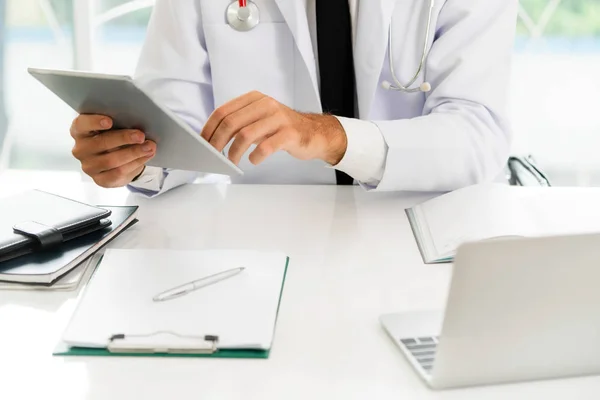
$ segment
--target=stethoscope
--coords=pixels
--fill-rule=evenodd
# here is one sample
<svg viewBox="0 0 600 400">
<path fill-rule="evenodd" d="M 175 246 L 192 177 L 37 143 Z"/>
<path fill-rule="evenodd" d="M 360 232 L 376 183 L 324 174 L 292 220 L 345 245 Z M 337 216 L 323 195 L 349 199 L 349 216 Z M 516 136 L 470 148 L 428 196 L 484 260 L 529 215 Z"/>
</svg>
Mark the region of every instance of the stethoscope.
<svg viewBox="0 0 600 400">
<path fill-rule="evenodd" d="M 406 93 L 425 93 L 431 91 L 432 88 L 430 83 L 426 81 L 417 87 L 412 87 L 422 73 L 429 54 L 429 49 L 428 49 L 432 18 L 435 5 L 435 0 L 429 0 L 429 10 L 426 28 L 426 31 L 421 59 L 416 72 L 410 81 L 404 85 L 400 82 L 395 73 L 394 64 L 392 33 L 392 25 L 390 22 L 389 39 L 389 48 L 388 52 L 389 60 L 389 66 L 394 84 L 387 81 L 382 82 L 382 87 L 387 90 L 399 91 Z"/>
<path fill-rule="evenodd" d="M 426 81 L 417 87 L 412 87 L 422 73 L 429 54 L 429 42 L 433 12 L 435 5 L 435 0 L 429 0 L 429 10 L 423 49 L 419 65 L 416 72 L 410 81 L 406 84 L 402 84 L 397 77 L 395 72 L 394 65 L 392 31 L 392 25 L 390 22 L 389 35 L 389 66 L 394 84 L 387 81 L 382 82 L 382 87 L 387 90 L 399 91 L 406 93 L 425 93 L 431 91 L 432 88 L 429 82 Z M 227 9 L 226 16 L 229 25 L 235 30 L 245 32 L 253 29 L 260 23 L 260 13 L 258 7 L 253 1 L 241 0 L 231 2 Z"/>
</svg>

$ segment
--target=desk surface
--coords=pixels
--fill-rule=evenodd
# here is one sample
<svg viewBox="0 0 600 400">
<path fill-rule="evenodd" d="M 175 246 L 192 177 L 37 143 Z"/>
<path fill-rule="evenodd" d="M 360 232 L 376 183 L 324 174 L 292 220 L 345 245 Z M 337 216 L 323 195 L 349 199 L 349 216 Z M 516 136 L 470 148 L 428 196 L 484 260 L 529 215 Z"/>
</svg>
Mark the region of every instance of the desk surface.
<svg viewBox="0 0 600 400">
<path fill-rule="evenodd" d="M 365 193 L 361 188 L 300 186 L 234 186 L 189 185 L 151 200 L 135 196 L 122 189 L 102 190 L 90 184 L 73 183 L 68 179 L 60 186 L 45 178 L 35 186 L 93 203 L 104 204 L 140 204 L 140 222 L 111 244 L 112 248 L 161 248 L 184 249 L 233 248 L 275 250 L 285 251 L 291 258 L 273 349 L 269 360 L 170 359 L 160 358 L 61 358 L 50 355 L 73 310 L 77 293 L 0 292 L 0 399 L 169 399 L 173 398 L 258 399 L 517 399 L 597 398 L 600 393 L 600 376 L 439 392 L 431 391 L 425 387 L 381 328 L 377 318 L 383 313 L 443 307 L 451 272 L 449 265 L 423 266 L 403 209 L 426 199 L 418 195 Z M 3 192 L 16 186 L 3 186 Z"/>
</svg>

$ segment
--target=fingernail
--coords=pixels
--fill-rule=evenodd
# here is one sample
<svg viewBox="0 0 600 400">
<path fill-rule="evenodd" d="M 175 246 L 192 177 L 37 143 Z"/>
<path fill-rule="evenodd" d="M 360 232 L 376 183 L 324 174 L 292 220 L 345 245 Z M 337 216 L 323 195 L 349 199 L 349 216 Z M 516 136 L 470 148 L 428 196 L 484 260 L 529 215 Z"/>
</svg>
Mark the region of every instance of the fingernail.
<svg viewBox="0 0 600 400">
<path fill-rule="evenodd" d="M 148 153 L 152 151 L 152 145 L 148 142 L 147 142 L 142 146 L 142 150 L 145 152 L 149 152 Z"/>
<path fill-rule="evenodd" d="M 100 121 L 101 126 L 104 128 L 109 128 L 111 124 L 109 119 L 107 119 L 105 118 Z"/>
<path fill-rule="evenodd" d="M 145 136 L 138 132 L 132 132 L 130 136 L 132 141 L 135 142 L 143 142 Z"/>
</svg>

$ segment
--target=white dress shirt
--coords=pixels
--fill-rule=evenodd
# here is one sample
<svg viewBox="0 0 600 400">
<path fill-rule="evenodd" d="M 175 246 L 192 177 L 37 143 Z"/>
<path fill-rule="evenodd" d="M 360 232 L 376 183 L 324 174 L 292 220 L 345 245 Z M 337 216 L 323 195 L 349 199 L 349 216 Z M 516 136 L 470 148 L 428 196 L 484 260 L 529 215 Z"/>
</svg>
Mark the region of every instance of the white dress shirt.
<svg viewBox="0 0 600 400">
<path fill-rule="evenodd" d="M 383 177 L 387 152 L 387 146 L 380 130 L 373 122 L 341 117 L 337 117 L 345 131 L 347 136 L 347 148 L 344 156 L 338 164 L 331 167 L 346 173 L 362 184 L 369 186 L 376 186 Z M 131 190 L 151 196 L 159 192 L 163 192 L 182 184 L 191 182 L 197 177 L 188 172 L 165 169 L 154 167 L 146 167 L 141 176 L 129 185 Z M 316 14 L 316 0 L 307 0 L 307 14 L 316 66 L 318 72 L 318 57 Z M 352 28 L 352 39 L 354 44 L 356 33 L 356 25 L 358 14 L 358 0 L 349 0 Z"/>
</svg>

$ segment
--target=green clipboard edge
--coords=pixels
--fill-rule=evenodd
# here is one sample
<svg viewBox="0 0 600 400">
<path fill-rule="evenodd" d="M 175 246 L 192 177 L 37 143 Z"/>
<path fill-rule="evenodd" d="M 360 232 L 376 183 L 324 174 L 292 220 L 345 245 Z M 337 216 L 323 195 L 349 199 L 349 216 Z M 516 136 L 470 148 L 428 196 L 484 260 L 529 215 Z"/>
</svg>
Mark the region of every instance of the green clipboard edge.
<svg viewBox="0 0 600 400">
<path fill-rule="evenodd" d="M 270 354 L 270 350 L 254 350 L 250 349 L 228 350 L 230 349 L 220 350 L 211 354 L 187 354 L 165 353 L 110 353 L 107 349 L 101 348 L 68 347 L 64 342 L 59 342 L 53 352 L 53 356 L 93 356 L 128 357 L 163 357 L 204 358 L 245 358 L 268 359 Z M 282 297 L 290 259 L 286 256 L 286 262 L 277 311 L 278 315 Z"/>
</svg>

